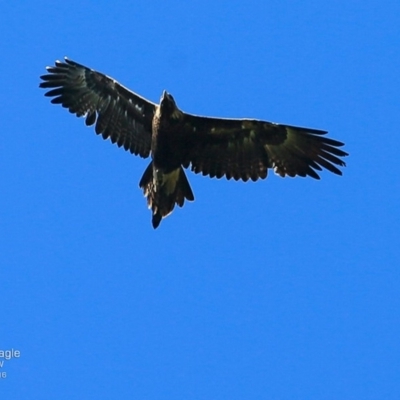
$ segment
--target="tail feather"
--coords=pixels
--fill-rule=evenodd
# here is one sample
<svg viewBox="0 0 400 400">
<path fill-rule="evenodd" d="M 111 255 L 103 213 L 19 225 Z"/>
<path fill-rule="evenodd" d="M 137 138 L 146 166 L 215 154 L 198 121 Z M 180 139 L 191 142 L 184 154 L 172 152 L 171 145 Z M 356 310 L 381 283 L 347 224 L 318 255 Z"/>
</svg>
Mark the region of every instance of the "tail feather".
<svg viewBox="0 0 400 400">
<path fill-rule="evenodd" d="M 154 228 L 158 227 L 162 219 L 168 216 L 173 210 L 176 204 L 181 207 L 184 205 L 185 199 L 192 201 L 194 200 L 194 196 L 182 166 L 168 173 L 165 173 L 155 168 L 153 162 L 151 162 L 145 171 L 140 181 L 139 185 L 142 189 L 147 200 L 148 207 L 152 210 L 152 224 Z"/>
</svg>

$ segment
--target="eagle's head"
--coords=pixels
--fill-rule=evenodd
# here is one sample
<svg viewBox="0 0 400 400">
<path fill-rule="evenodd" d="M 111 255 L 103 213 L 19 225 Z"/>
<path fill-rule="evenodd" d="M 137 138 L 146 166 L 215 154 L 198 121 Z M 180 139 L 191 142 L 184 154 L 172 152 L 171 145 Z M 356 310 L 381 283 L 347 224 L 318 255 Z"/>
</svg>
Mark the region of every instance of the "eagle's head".
<svg viewBox="0 0 400 400">
<path fill-rule="evenodd" d="M 168 93 L 168 92 L 164 90 L 160 100 L 159 110 L 162 117 L 177 119 L 181 118 L 182 114 L 182 113 L 178 108 L 172 95 Z"/>
</svg>

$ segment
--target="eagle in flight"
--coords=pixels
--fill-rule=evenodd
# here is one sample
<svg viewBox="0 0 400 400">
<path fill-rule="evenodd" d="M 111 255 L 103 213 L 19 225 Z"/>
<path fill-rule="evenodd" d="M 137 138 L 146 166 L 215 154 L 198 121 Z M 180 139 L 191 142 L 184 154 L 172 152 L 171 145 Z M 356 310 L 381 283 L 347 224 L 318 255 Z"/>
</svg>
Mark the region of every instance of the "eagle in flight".
<svg viewBox="0 0 400 400">
<path fill-rule="evenodd" d="M 185 199 L 193 202 L 194 196 L 184 170 L 190 166 L 192 171 L 213 177 L 247 181 L 266 178 L 269 168 L 282 177 L 307 176 L 319 179 L 317 172 L 324 168 L 338 175 L 343 174 L 336 166 L 345 166 L 342 158 L 348 154 L 339 148 L 344 144 L 326 137 L 326 131 L 279 124 L 253 119 L 228 119 L 191 115 L 180 110 L 170 93 L 163 91 L 159 104 L 153 103 L 131 91 L 110 77 L 66 58 L 64 62 L 56 61 L 55 66 L 47 67 L 48 74 L 41 76 L 40 88 L 49 89 L 44 95 L 52 98 L 51 103 L 60 104 L 78 117 L 84 116 L 86 125 L 95 125 L 95 132 L 133 154 L 152 159 L 138 184 L 147 198 L 148 207 L 152 210 L 152 226 L 157 229 L 162 219 L 172 212 L 176 204 L 183 207 Z"/>
</svg>

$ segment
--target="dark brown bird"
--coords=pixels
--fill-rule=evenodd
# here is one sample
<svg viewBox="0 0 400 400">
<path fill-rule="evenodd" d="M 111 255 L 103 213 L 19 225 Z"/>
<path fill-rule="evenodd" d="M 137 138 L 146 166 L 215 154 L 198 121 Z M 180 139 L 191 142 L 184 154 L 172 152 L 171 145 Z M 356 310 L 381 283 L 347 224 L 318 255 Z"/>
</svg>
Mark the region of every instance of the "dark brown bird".
<svg viewBox="0 0 400 400">
<path fill-rule="evenodd" d="M 110 77 L 65 58 L 65 62 L 56 61 L 54 67 L 47 67 L 48 74 L 41 76 L 40 87 L 52 89 L 44 94 L 52 98 L 51 103 L 61 105 L 79 117 L 86 116 L 86 125 L 95 125 L 96 133 L 136 155 L 146 158 L 151 154 L 152 160 L 142 176 L 139 185 L 143 190 L 152 213 L 152 223 L 154 228 L 158 227 L 162 219 L 170 214 L 177 203 L 181 208 L 185 200 L 194 201 L 194 196 L 183 168 L 191 167 L 192 171 L 215 177 L 247 181 L 267 178 L 268 167 L 281 177 L 308 176 L 319 179 L 317 172 L 324 168 L 338 175 L 343 173 L 335 166 L 346 166 L 342 159 L 347 153 L 338 148 L 344 144 L 325 137 L 326 131 L 291 126 L 251 119 L 226 119 L 198 116 L 185 113 L 178 108 L 172 96 L 164 90 L 158 105 L 143 98 L 126 88 Z"/>
</svg>

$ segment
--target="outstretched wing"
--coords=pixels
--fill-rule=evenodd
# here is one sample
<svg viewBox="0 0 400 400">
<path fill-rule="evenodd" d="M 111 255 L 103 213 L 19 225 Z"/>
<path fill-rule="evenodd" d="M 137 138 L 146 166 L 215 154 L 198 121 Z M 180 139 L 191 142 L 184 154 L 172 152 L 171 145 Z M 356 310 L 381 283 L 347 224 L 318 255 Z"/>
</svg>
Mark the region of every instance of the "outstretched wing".
<svg viewBox="0 0 400 400">
<path fill-rule="evenodd" d="M 40 77 L 44 81 L 40 83 L 40 88 L 52 88 L 44 95 L 54 98 L 50 101 L 54 104 L 60 104 L 79 117 L 86 116 L 86 125 L 95 125 L 95 131 L 105 139 L 109 138 L 120 147 L 142 157 L 147 157 L 150 153 L 152 121 L 155 110 L 155 104 L 139 96 L 123 86 L 113 79 L 105 75 L 65 58 L 65 62 L 56 61 L 54 67 L 47 67 L 48 74 Z"/>
<path fill-rule="evenodd" d="M 272 167 L 279 176 L 310 176 L 319 180 L 318 172 L 324 168 L 338 175 L 343 173 L 335 166 L 346 166 L 340 157 L 348 155 L 339 148 L 343 143 L 325 137 L 326 131 L 289 126 L 256 120 L 242 119 L 225 119 L 202 117 L 188 114 L 184 114 L 183 129 L 188 142 L 183 164 L 186 169 L 189 165 L 194 172 L 219 178 L 225 175 L 229 179 L 255 180 L 267 178 L 267 169 Z"/>
</svg>

